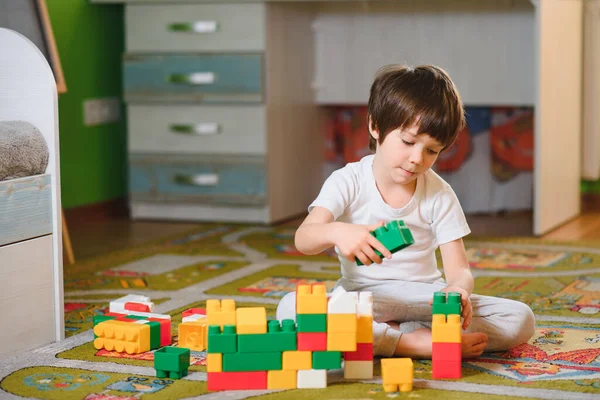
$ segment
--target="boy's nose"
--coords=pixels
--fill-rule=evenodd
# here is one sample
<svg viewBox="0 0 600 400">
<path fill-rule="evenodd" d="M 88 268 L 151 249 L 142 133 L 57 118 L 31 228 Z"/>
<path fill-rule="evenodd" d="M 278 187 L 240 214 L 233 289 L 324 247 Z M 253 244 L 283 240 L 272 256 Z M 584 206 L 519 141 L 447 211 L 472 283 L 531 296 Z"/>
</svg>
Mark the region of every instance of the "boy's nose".
<svg viewBox="0 0 600 400">
<path fill-rule="evenodd" d="M 414 151 L 411 155 L 410 161 L 414 164 L 421 164 L 423 159 L 422 154 L 420 151 Z"/>
</svg>

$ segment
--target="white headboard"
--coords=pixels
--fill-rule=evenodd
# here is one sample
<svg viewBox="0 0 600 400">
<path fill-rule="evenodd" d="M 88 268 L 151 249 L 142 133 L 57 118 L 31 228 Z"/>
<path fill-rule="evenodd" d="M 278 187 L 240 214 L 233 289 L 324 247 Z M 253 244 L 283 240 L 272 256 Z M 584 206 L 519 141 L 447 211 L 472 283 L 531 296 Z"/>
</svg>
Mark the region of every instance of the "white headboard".
<svg viewBox="0 0 600 400">
<path fill-rule="evenodd" d="M 55 287 L 60 287 L 55 296 L 55 307 L 58 311 L 63 308 L 62 301 L 63 294 L 62 287 L 63 278 L 62 269 L 62 218 L 60 190 L 59 142 L 58 129 L 58 104 L 56 84 L 52 71 L 46 59 L 36 46 L 28 39 L 17 32 L 0 27 L 0 121 L 12 121 L 17 120 L 26 121 L 36 126 L 43 135 L 47 143 L 49 151 L 49 161 L 46 173 L 51 174 L 52 192 L 52 212 Z M 64 338 L 64 322 L 61 311 L 56 322 L 56 338 Z"/>
</svg>

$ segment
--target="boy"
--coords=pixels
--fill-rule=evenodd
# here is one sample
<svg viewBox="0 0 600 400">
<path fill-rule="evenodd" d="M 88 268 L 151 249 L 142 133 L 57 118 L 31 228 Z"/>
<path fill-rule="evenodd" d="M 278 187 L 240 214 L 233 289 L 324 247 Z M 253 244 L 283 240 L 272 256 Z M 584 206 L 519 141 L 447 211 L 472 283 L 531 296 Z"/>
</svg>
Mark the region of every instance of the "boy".
<svg viewBox="0 0 600 400">
<path fill-rule="evenodd" d="M 368 106 L 368 127 L 370 135 L 370 147 L 375 153 L 336 171 L 326 180 L 317 199 L 309 206 L 309 213 L 295 234 L 295 246 L 303 254 L 317 254 L 334 245 L 341 264 L 342 277 L 336 284 L 348 291 L 371 291 L 374 299 L 374 353 L 383 357 L 398 356 L 420 358 L 431 358 L 431 302 L 435 291 L 457 292 L 461 293 L 463 322 L 462 353 L 464 358 L 478 357 L 484 351 L 501 351 L 525 342 L 534 334 L 535 318 L 529 306 L 516 301 L 472 294 L 474 283 L 462 239 L 470 230 L 456 195 L 447 183 L 430 169 L 441 152 L 452 144 L 465 123 L 463 107 L 457 90 L 447 73 L 438 67 L 427 65 L 415 67 L 392 65 L 381 68 L 372 84 Z M 414 244 L 392 255 L 370 232 L 387 221 L 403 219 L 415 239 Z M 278 304 L 277 319 L 295 318 L 295 293 L 289 293 Z M 435 252 L 439 246 L 442 257 L 445 281 L 437 267 Z M 364 265 L 358 267 L 355 258 L 359 258 Z M 378 250 L 386 259 L 378 257 L 374 250 Z"/>
</svg>

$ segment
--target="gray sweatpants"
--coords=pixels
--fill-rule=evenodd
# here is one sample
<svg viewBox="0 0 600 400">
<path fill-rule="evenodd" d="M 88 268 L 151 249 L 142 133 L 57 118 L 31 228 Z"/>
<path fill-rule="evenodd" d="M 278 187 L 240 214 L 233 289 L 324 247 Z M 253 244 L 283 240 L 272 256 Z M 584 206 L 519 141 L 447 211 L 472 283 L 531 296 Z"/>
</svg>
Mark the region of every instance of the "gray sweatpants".
<svg viewBox="0 0 600 400">
<path fill-rule="evenodd" d="M 432 309 L 428 302 L 433 298 L 433 293 L 447 286 L 443 283 L 427 283 L 400 281 L 353 281 L 342 277 L 336 284 L 348 291 L 372 291 L 374 303 L 373 308 L 374 354 L 390 358 L 394 353 L 398 342 L 403 333 L 409 333 L 419 328 L 431 328 Z M 473 317 L 470 326 L 463 332 L 484 332 L 488 337 L 486 352 L 506 350 L 529 340 L 535 332 L 535 318 L 531 309 L 525 304 L 517 301 L 487 296 L 472 294 Z M 295 291 L 282 298 L 277 309 L 277 319 L 295 319 L 296 310 L 295 303 Z M 400 330 L 391 328 L 387 323 L 392 321 L 399 324 Z"/>
</svg>

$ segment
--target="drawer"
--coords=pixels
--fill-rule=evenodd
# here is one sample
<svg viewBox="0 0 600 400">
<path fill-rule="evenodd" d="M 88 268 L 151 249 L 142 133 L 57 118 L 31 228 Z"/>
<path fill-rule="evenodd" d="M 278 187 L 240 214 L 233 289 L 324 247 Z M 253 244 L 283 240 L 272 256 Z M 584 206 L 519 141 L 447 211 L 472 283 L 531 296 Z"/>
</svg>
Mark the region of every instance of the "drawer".
<svg viewBox="0 0 600 400">
<path fill-rule="evenodd" d="M 128 141 L 129 151 L 135 153 L 192 153 L 249 154 L 264 155 L 266 151 L 265 110 L 263 105 L 249 106 L 184 105 L 152 105 L 130 104 L 127 111 L 129 132 Z"/>
<path fill-rule="evenodd" d="M 266 174 L 265 161 L 263 157 L 220 156 L 216 155 L 196 156 L 167 156 L 143 154 L 130 154 L 130 166 L 129 179 L 130 199 L 134 201 L 168 203 L 183 203 L 229 205 L 262 205 L 266 203 Z"/>
<path fill-rule="evenodd" d="M 0 319 L 2 326 L 0 345 L 0 359 L 13 355 L 17 352 L 48 344 L 56 341 L 55 321 L 62 311 L 62 301 L 60 310 L 55 308 L 55 301 L 57 297 L 62 298 L 62 282 L 55 283 L 55 272 L 53 268 L 53 234 L 0 247 L 0 273 L 2 277 L 0 281 Z M 26 311 L 27 318 L 23 318 Z"/>
<path fill-rule="evenodd" d="M 12 243 L 52 233 L 52 210 L 51 187 L 51 178 L 50 174 L 45 174 L 15 179 L 7 180 L 0 182 L 0 246 L 5 244 Z"/>
<path fill-rule="evenodd" d="M 260 3 L 255 4 L 225 4 L 149 5 L 126 5 L 126 51 L 131 53 L 138 52 L 154 53 L 159 52 L 171 52 L 242 51 L 265 51 L 265 4 Z"/>
<path fill-rule="evenodd" d="M 125 55 L 124 60 L 124 94 L 125 100 L 130 102 L 141 101 L 181 101 L 214 103 L 225 102 L 261 102 L 263 97 L 263 54 L 207 55 L 153 55 L 143 56 Z"/>
</svg>

